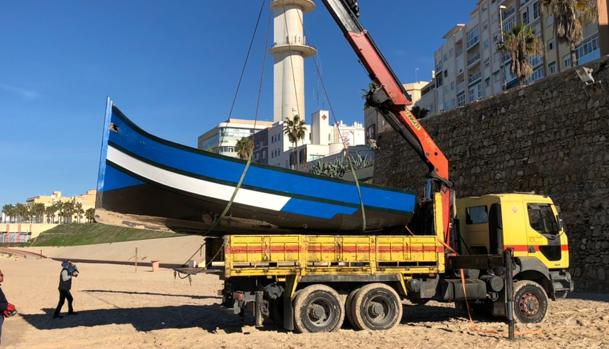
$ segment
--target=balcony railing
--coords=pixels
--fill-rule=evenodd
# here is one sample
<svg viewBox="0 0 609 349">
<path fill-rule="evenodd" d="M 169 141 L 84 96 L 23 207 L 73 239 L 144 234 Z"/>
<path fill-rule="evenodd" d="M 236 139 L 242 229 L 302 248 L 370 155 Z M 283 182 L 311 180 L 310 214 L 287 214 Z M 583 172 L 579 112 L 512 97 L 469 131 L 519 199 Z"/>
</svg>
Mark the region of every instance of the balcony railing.
<svg viewBox="0 0 609 349">
<path fill-rule="evenodd" d="M 472 56 L 473 57 L 468 58 L 467 63 L 467 65 L 468 67 L 480 61 L 480 53 L 478 53 Z"/>
<path fill-rule="evenodd" d="M 467 41 L 467 48 L 468 50 L 472 48 L 477 45 L 480 41 L 480 37 L 479 36 L 475 36 Z"/>
<path fill-rule="evenodd" d="M 516 11 L 515 7 L 512 7 L 504 11 L 503 12 L 503 18 L 504 20 L 508 18 L 513 15 Z"/>
<path fill-rule="evenodd" d="M 471 84 L 476 81 L 481 79 L 481 72 L 478 72 L 468 77 L 468 84 Z"/>
<path fill-rule="evenodd" d="M 282 42 L 275 42 L 274 41 L 273 46 L 286 45 L 308 45 L 306 36 L 294 35 L 292 36 L 286 36 L 284 41 Z"/>
</svg>

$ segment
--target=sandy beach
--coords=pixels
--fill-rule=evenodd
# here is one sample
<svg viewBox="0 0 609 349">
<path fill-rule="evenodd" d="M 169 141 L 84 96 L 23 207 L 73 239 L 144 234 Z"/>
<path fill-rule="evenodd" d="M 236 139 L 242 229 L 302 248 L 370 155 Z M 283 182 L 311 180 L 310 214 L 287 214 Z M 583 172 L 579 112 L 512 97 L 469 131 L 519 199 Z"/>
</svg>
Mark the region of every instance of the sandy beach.
<svg viewBox="0 0 609 349">
<path fill-rule="evenodd" d="M 339 332 L 327 334 L 295 334 L 276 329 L 271 325 L 264 329 L 253 328 L 251 318 L 242 319 L 219 305 L 221 299 L 216 295 L 222 284 L 216 275 L 193 276 L 191 285 L 188 280 L 174 279 L 173 271 L 165 269 L 152 273 L 149 267 L 140 267 L 136 273 L 133 266 L 79 263 L 80 275 L 73 283 L 74 305 L 79 314 L 54 320 L 51 315 L 58 299 L 57 287 L 60 268 L 59 262 L 46 259 L 22 259 L 2 258 L 0 264 L 6 278 L 2 287 L 9 301 L 17 306 L 20 315 L 4 320 L 2 346 L 9 348 L 275 348 L 338 348 L 349 347 L 372 348 L 471 348 L 475 347 L 496 348 L 546 348 L 550 347 L 589 348 L 609 348 L 609 296 L 586 295 L 551 303 L 550 314 L 543 324 L 518 329 L 522 334 L 516 342 L 505 341 L 507 328 L 504 324 L 487 319 L 476 319 L 473 326 L 465 314 L 457 311 L 449 304 L 432 303 L 424 307 L 405 304 L 402 325 L 390 331 L 380 332 L 354 331 L 346 327 Z"/>
</svg>

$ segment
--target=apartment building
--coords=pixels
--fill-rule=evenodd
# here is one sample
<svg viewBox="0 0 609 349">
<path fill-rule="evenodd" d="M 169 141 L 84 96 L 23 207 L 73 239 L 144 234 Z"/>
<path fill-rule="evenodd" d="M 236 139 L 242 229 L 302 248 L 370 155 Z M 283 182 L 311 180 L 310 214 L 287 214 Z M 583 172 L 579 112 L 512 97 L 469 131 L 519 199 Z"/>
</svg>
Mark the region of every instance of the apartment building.
<svg viewBox="0 0 609 349">
<path fill-rule="evenodd" d="M 264 130 L 272 126 L 272 122 L 266 121 L 252 120 L 229 118 L 228 120 L 220 123 L 215 127 L 199 136 L 197 140 L 197 145 L 198 149 L 204 150 L 232 157 L 238 157 L 236 147 L 236 143 L 244 137 L 249 137 L 259 131 Z"/>
<path fill-rule="evenodd" d="M 434 54 L 435 69 L 432 82 L 423 88 L 421 98 L 416 105 L 429 110 L 433 114 L 449 110 L 497 94 L 518 84 L 517 77 L 512 74 L 510 68 L 510 57 L 499 50 L 498 45 L 502 40 L 502 32 L 509 32 L 517 23 L 524 23 L 532 27 L 544 46 L 544 54 L 530 58 L 534 71 L 528 82 L 533 82 L 555 73 L 571 68 L 570 49 L 568 44 L 558 40 L 555 31 L 553 17 L 542 8 L 541 0 L 480 0 L 471 13 L 468 24 L 457 24 L 444 35 L 444 43 Z M 577 48 L 578 62 L 582 64 L 599 58 L 601 54 L 599 35 L 599 22 L 594 22 L 584 26 L 584 38 Z M 602 3 L 608 0 L 598 0 L 600 9 Z"/>
</svg>

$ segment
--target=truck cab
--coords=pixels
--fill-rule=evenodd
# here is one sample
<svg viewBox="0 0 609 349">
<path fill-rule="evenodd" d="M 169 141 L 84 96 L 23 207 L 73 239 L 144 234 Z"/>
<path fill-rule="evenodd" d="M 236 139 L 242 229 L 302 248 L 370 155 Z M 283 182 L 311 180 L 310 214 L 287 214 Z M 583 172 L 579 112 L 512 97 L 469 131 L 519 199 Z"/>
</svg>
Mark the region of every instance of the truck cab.
<svg viewBox="0 0 609 349">
<path fill-rule="evenodd" d="M 511 193 L 509 194 L 491 194 L 480 196 L 457 199 L 457 216 L 460 254 L 467 255 L 497 254 L 510 247 L 514 252 L 514 256 L 520 267 L 519 274 L 514 275 L 515 279 L 521 278 L 537 282 L 544 287 L 545 291 L 551 298 L 562 297 L 574 289 L 568 269 L 569 265 L 569 257 L 568 240 L 564 225 L 559 215 L 560 210 L 550 197 L 528 193 Z"/>
</svg>

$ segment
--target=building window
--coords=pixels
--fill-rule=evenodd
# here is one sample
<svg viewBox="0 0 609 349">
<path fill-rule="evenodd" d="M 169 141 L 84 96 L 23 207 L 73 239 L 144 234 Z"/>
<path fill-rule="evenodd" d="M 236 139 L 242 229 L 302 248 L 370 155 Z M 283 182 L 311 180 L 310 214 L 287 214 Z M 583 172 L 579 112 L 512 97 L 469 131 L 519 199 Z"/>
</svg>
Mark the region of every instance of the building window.
<svg viewBox="0 0 609 349">
<path fill-rule="evenodd" d="M 524 24 L 529 24 L 530 22 L 529 15 L 529 11 L 527 6 L 522 14 L 522 20 Z"/>
<path fill-rule="evenodd" d="M 532 81 L 536 81 L 541 79 L 545 76 L 543 66 L 537 67 L 539 68 L 534 69 L 533 73 L 530 79 Z"/>
<path fill-rule="evenodd" d="M 548 65 L 548 67 L 549 73 L 552 74 L 556 73 L 556 62 L 553 62 Z"/>
<path fill-rule="evenodd" d="M 477 43 L 478 43 L 479 39 L 479 27 L 477 26 L 472 29 L 473 30 L 468 31 L 467 36 L 467 46 L 468 48 L 471 47 Z"/>
<path fill-rule="evenodd" d="M 564 66 L 567 67 L 571 67 L 572 65 L 571 59 L 571 55 L 569 54 L 568 54 L 563 57 Z"/>
<path fill-rule="evenodd" d="M 461 92 L 457 95 L 457 105 L 460 106 L 464 106 L 465 104 L 465 91 Z"/>
<path fill-rule="evenodd" d="M 578 59 L 579 58 L 589 54 L 598 49 L 599 46 L 598 37 L 595 37 L 588 39 L 585 41 L 579 46 L 578 46 L 576 50 Z"/>
<path fill-rule="evenodd" d="M 540 17 L 541 10 L 540 12 L 540 6 L 539 2 L 535 2 L 533 5 L 533 19 L 536 19 Z"/>
<path fill-rule="evenodd" d="M 531 60 L 529 60 L 532 67 L 536 67 L 542 63 L 543 63 L 543 60 L 541 56 L 534 56 L 529 59 Z"/>
<path fill-rule="evenodd" d="M 472 102 L 479 99 L 480 97 L 480 86 L 479 82 L 468 89 L 468 102 Z"/>
<path fill-rule="evenodd" d="M 548 50 L 550 50 L 550 51 L 554 49 L 554 40 L 550 40 L 548 43 Z"/>
<path fill-rule="evenodd" d="M 512 29 L 514 25 L 514 18 L 510 18 L 510 19 L 505 21 L 504 24 L 504 31 L 506 32 L 510 32 Z"/>
</svg>

